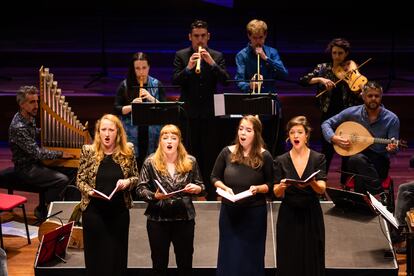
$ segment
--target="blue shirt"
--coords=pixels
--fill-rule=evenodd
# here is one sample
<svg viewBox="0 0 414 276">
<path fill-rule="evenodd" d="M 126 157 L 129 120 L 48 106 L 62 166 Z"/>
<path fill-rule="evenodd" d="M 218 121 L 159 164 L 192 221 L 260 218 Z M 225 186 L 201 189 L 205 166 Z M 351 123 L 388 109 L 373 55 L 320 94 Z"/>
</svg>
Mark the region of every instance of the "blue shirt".
<svg viewBox="0 0 414 276">
<path fill-rule="evenodd" d="M 254 49 L 248 43 L 247 47 L 243 48 L 236 56 L 236 60 L 237 70 L 236 74 L 235 79 L 241 82 L 237 82 L 238 87 L 244 92 L 251 92 L 249 81 L 240 81 L 241 80 L 250 80 L 257 72 L 257 56 Z M 267 60 L 260 59 L 260 73 L 264 79 L 278 79 L 287 77 L 288 72 L 280 58 L 277 50 L 271 47 L 264 45 L 263 50 L 267 56 Z M 276 93 L 275 85 L 275 81 L 271 82 L 263 82 L 261 89 L 261 92 L 266 93 Z"/>
<path fill-rule="evenodd" d="M 359 105 L 357 106 L 349 107 L 338 114 L 326 120 L 322 124 L 322 131 L 325 138 L 329 143 L 334 135 L 334 130 L 342 123 L 346 121 L 353 121 L 359 123 L 365 127 L 374 137 L 379 138 L 391 139 L 392 138 L 399 139 L 399 133 L 400 123 L 398 117 L 392 112 L 388 110 L 382 105 L 377 119 L 371 123 L 369 120 L 365 105 Z M 382 155 L 388 156 L 388 152 L 386 150 L 386 145 L 374 143 L 374 144 L 370 146 L 370 149 Z"/>
</svg>

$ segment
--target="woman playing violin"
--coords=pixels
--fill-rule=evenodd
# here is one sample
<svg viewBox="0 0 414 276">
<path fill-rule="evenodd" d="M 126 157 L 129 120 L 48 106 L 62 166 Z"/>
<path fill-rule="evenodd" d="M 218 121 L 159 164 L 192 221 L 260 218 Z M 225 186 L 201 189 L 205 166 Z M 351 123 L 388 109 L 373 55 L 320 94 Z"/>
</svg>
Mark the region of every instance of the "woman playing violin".
<svg viewBox="0 0 414 276">
<path fill-rule="evenodd" d="M 317 85 L 317 94 L 327 89 L 326 93 L 321 94 L 318 98 L 319 107 L 321 111 L 321 123 L 327 119 L 337 114 L 341 111 L 348 107 L 362 103 L 359 95 L 351 90 L 347 82 L 343 81 L 339 81 L 338 72 L 343 72 L 351 69 L 347 66 L 350 49 L 350 43 L 346 40 L 342 38 L 335 38 L 327 45 L 326 52 L 330 54 L 331 58 L 330 62 L 318 64 L 313 71 L 300 78 L 300 84 L 304 86 Z M 322 151 L 326 156 L 327 166 L 327 171 L 329 170 L 329 166 L 333 156 L 334 150 L 332 145 L 324 140 L 321 135 Z"/>
</svg>

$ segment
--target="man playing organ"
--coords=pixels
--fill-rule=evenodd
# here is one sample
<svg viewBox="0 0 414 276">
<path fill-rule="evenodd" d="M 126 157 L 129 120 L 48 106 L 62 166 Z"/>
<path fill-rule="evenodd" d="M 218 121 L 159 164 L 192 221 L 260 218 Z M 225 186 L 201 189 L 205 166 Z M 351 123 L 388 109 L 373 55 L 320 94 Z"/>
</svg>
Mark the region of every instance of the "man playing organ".
<svg viewBox="0 0 414 276">
<path fill-rule="evenodd" d="M 29 185 L 44 187 L 48 187 L 46 195 L 46 203 L 60 199 L 59 196 L 69 181 L 68 176 L 55 170 L 49 168 L 43 165 L 41 161 L 46 159 L 73 158 L 72 154 L 60 151 L 49 150 L 38 145 L 36 139 L 40 131 L 36 126 L 35 118 L 39 107 L 38 91 L 36 87 L 32 86 L 22 86 L 17 93 L 16 98 L 19 110 L 14 116 L 9 127 L 9 142 L 12 153 L 12 160 L 14 164 L 14 169 L 22 180 Z M 45 215 L 45 210 L 40 210 L 36 207 L 35 215 L 41 217 Z"/>
</svg>

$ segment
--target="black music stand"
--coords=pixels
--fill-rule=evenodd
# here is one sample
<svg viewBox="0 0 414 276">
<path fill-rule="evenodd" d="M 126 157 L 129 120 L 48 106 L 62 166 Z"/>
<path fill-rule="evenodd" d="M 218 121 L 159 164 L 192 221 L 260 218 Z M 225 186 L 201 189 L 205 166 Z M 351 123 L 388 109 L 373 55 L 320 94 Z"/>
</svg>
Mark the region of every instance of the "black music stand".
<svg viewBox="0 0 414 276">
<path fill-rule="evenodd" d="M 373 215 L 378 215 L 374 207 L 373 207 L 369 198 L 367 195 L 350 191 L 328 187 L 326 189 L 326 193 L 329 199 L 334 203 L 337 208 L 340 208 L 345 210 L 362 212 L 363 213 Z"/>
<path fill-rule="evenodd" d="M 62 262 L 66 262 L 64 259 L 69 240 L 73 229 L 74 222 L 72 221 L 50 232 L 45 234 L 42 238 L 42 240 L 39 247 L 39 251 L 36 258 L 35 266 L 44 264 L 56 258 Z"/>
<path fill-rule="evenodd" d="M 222 94 L 214 94 L 214 100 L 215 116 L 235 117 L 239 117 L 243 115 L 253 114 L 254 115 L 269 115 L 273 116 L 278 115 L 277 104 L 277 94 L 266 93 L 258 94 L 232 93 L 226 93 Z"/>
<path fill-rule="evenodd" d="M 183 107 L 181 106 L 185 103 L 181 102 L 162 102 L 156 103 L 145 102 L 141 103 L 132 103 L 132 124 L 135 125 L 145 126 L 152 125 L 177 124 L 179 124 Z"/>
<path fill-rule="evenodd" d="M 234 93 L 226 93 L 222 94 L 214 94 L 214 102 L 215 116 L 223 118 L 240 118 L 244 115 L 259 115 L 269 120 L 272 128 L 276 128 L 270 135 L 269 145 L 273 143 L 271 148 L 269 149 L 272 155 L 275 156 L 279 139 L 279 132 L 281 121 L 281 115 L 279 102 L 276 93 L 262 93 L 258 94 Z"/>
</svg>

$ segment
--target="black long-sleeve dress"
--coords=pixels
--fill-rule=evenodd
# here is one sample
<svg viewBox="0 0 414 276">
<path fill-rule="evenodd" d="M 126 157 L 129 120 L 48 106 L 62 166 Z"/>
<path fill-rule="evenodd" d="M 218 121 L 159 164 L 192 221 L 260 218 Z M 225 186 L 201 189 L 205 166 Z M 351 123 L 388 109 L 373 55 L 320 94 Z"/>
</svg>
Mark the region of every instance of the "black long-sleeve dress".
<svg viewBox="0 0 414 276">
<path fill-rule="evenodd" d="M 267 210 L 265 194 L 259 193 L 241 200 L 234 203 L 224 198 L 222 200 L 219 222 L 219 247 L 217 269 L 216 276 L 236 276 L 265 275 L 265 265 L 264 261 L 267 226 Z M 267 150 L 263 152 L 263 165 L 257 169 L 241 164 L 231 163 L 231 152 L 229 147 L 225 147 L 217 158 L 214 168 L 211 175 L 211 180 L 213 184 L 217 181 L 221 181 L 227 186 L 231 188 L 235 194 L 249 189 L 251 185 L 256 185 L 267 184 L 271 192 L 273 183 L 272 160 L 272 156 Z"/>
<path fill-rule="evenodd" d="M 311 187 L 301 188 L 292 185 L 287 188 L 278 213 L 276 241 L 277 239 L 277 276 L 290 276 L 294 275 L 309 276 L 318 276 L 325 275 L 325 236 L 324 223 L 322 211 L 317 194 Z M 306 179 L 309 175 L 318 170 L 322 170 L 315 177 L 316 180 L 326 180 L 326 174 L 325 170 L 326 162 L 324 155 L 311 150 L 307 165 L 301 178 L 299 176 L 288 152 L 276 158 L 274 164 L 275 183 L 279 183 L 283 178 L 301 179 Z"/>
</svg>

